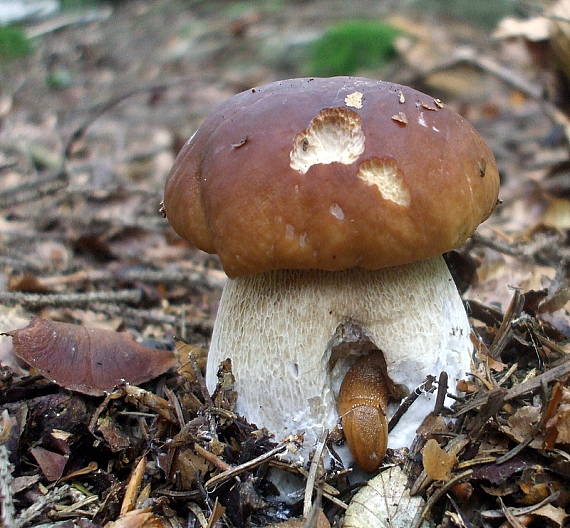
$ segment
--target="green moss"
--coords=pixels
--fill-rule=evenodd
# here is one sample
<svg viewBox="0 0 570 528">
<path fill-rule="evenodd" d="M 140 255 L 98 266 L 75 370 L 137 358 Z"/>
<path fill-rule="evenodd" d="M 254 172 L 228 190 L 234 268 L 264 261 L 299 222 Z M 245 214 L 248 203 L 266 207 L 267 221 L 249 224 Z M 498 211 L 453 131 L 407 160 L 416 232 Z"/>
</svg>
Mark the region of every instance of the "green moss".
<svg viewBox="0 0 570 528">
<path fill-rule="evenodd" d="M 308 71 L 308 75 L 322 76 L 349 75 L 363 69 L 383 67 L 395 54 L 394 40 L 398 33 L 396 29 L 386 24 L 370 21 L 353 20 L 336 25 L 329 29 L 313 44 L 310 55 Z"/>
<path fill-rule="evenodd" d="M 4 26 L 0 28 L 0 61 L 4 62 L 29 55 L 33 50 L 31 42 L 27 37 L 22 29 L 16 26 Z"/>
</svg>

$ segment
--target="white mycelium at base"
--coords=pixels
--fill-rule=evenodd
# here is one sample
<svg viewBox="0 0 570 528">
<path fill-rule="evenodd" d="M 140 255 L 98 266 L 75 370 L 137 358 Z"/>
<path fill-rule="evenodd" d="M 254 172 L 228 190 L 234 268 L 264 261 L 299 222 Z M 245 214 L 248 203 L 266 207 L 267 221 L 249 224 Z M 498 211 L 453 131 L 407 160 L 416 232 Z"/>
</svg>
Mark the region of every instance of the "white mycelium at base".
<svg viewBox="0 0 570 528">
<path fill-rule="evenodd" d="M 371 271 L 357 269 L 339 272 L 311 270 L 282 270 L 228 280 L 223 292 L 214 328 L 208 359 L 206 382 L 210 391 L 215 390 L 217 365 L 227 357 L 231 358 L 238 396 L 237 411 L 259 427 L 266 427 L 279 440 L 292 433 L 305 432 L 305 445 L 311 448 L 324 428 L 331 429 L 337 424 L 336 397 L 343 377 L 360 352 L 354 350 L 349 358 L 340 359 L 331 370 L 329 343 L 338 326 L 349 319 L 361 326 L 385 356 L 389 376 L 395 383 L 404 385 L 411 391 L 423 382 L 428 374 L 436 376 L 444 369 L 448 374 L 450 391 L 454 390 L 456 380 L 462 378 L 469 369 L 472 349 L 469 336 L 470 328 L 462 302 L 443 259 L 437 258 L 394 268 Z M 416 428 L 433 408 L 435 396 L 421 395 L 390 434 L 389 448 L 409 446 L 413 440 Z M 398 404 L 390 405 L 389 417 Z"/>
</svg>

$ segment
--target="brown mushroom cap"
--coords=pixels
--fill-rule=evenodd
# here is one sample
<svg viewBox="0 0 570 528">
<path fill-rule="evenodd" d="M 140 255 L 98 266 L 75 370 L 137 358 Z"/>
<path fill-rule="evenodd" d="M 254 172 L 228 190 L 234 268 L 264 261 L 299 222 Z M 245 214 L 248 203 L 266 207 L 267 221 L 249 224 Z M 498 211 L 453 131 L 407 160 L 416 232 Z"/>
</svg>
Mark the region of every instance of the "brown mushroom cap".
<svg viewBox="0 0 570 528">
<path fill-rule="evenodd" d="M 308 269 L 341 270 L 355 267 L 378 269 L 433 257 L 462 244 L 492 211 L 497 199 L 499 178 L 493 155 L 478 133 L 466 120 L 430 96 L 405 86 L 357 77 L 305 78 L 280 81 L 237 94 L 214 111 L 179 153 L 166 186 L 165 205 L 168 219 L 178 233 L 206 252 L 219 254 L 227 275 L 237 276 L 277 269 Z"/>
</svg>

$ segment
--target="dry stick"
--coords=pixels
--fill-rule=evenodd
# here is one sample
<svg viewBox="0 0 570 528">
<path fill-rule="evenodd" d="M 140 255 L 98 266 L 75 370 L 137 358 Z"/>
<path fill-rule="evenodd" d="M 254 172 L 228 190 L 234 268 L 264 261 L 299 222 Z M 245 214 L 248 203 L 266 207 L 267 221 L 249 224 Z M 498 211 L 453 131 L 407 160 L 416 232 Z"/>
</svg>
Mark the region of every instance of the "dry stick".
<svg viewBox="0 0 570 528">
<path fill-rule="evenodd" d="M 60 294 L 37 294 L 17 292 L 0 292 L 0 304 L 9 305 L 20 305 L 30 308 L 37 308 L 47 306 L 54 306 L 60 307 L 88 305 L 94 303 L 127 303 L 138 304 L 142 299 L 142 292 L 137 289 L 125 289 L 127 290 L 107 291 L 101 291 L 82 293 Z"/>
<path fill-rule="evenodd" d="M 511 329 L 513 320 L 519 316 L 522 310 L 524 303 L 524 297 L 520 292 L 520 290 L 516 290 L 506 311 L 502 322 L 489 348 L 489 356 L 494 359 L 498 359 L 509 340 L 511 335 Z"/>
<path fill-rule="evenodd" d="M 421 514 L 412 528 L 420 528 L 424 520 L 425 520 L 431 509 L 444 494 L 452 487 L 457 483 L 461 482 L 471 476 L 474 471 L 470 469 L 458 475 L 451 479 L 447 482 L 430 497 L 425 506 Z"/>
<path fill-rule="evenodd" d="M 160 83 L 155 83 L 135 88 L 96 105 L 89 111 L 90 115 L 85 120 L 71 135 L 64 149 L 64 158 L 68 159 L 75 144 L 82 139 L 90 126 L 102 115 L 127 99 L 131 97 L 149 92 L 158 91 L 181 84 L 187 84 L 193 82 L 198 82 L 197 75 L 191 75 Z M 199 83 L 205 80 L 203 76 L 200 76 Z"/>
<path fill-rule="evenodd" d="M 436 378 L 434 376 L 428 375 L 425 381 L 401 402 L 398 408 L 390 420 L 388 426 L 388 432 L 390 432 L 397 424 L 401 418 L 409 408 L 422 393 L 427 392 L 433 392 L 434 388 L 432 386 Z"/>
<path fill-rule="evenodd" d="M 527 447 L 535 438 L 531 436 L 500 457 L 496 459 L 495 464 L 499 465 L 509 460 L 515 456 Z"/>
<path fill-rule="evenodd" d="M 65 485 L 50 491 L 45 495 L 40 497 L 28 508 L 20 513 L 13 525 L 14 528 L 22 528 L 33 521 L 36 518 L 41 515 L 44 510 L 49 507 L 53 507 L 54 504 L 60 501 L 69 495 L 71 488 L 67 483 Z"/>
<path fill-rule="evenodd" d="M 444 406 L 445 398 L 447 393 L 448 385 L 448 376 L 447 372 L 443 371 L 439 375 L 437 395 L 433 413 L 436 416 L 442 413 Z"/>
<path fill-rule="evenodd" d="M 62 170 L 55 174 L 47 177 L 29 182 L 0 191 L 0 209 L 8 208 L 18 204 L 34 201 L 56 192 L 64 188 L 68 185 L 68 175 Z"/>
<path fill-rule="evenodd" d="M 328 431 L 326 428 L 321 434 L 318 440 L 313 456 L 308 474 L 304 497 L 303 517 L 307 519 L 311 510 L 312 502 L 312 495 L 317 474 L 318 467 L 322 457 L 323 451 L 328 435 Z"/>
<path fill-rule="evenodd" d="M 197 443 L 194 443 L 194 449 L 196 453 L 216 467 L 222 471 L 226 471 L 231 470 L 231 466 L 224 461 L 216 455 L 208 451 L 201 446 Z"/>
<path fill-rule="evenodd" d="M 318 519 L 320 508 L 321 510 L 323 492 L 320 487 L 317 491 L 317 496 L 314 502 L 310 508 L 308 513 L 304 517 L 305 520 L 302 528 L 317 528 Z"/>
<path fill-rule="evenodd" d="M 55 275 L 44 277 L 37 277 L 38 282 L 42 287 L 49 288 L 56 286 L 84 282 L 102 282 L 117 281 L 132 282 L 137 281 L 149 283 L 178 284 L 189 284 L 194 283 L 202 285 L 210 286 L 221 280 L 216 269 L 211 273 L 205 269 L 203 270 L 160 270 L 145 268 L 137 268 L 139 269 L 113 270 L 84 270 L 62 275 Z"/>
<path fill-rule="evenodd" d="M 541 237 L 523 246 L 516 246 L 482 235 L 479 233 L 474 233 L 471 238 L 474 243 L 482 245 L 504 254 L 522 259 L 526 261 L 533 261 L 537 253 L 545 249 L 560 249 L 560 238 L 558 235 Z"/>
<path fill-rule="evenodd" d="M 516 508 L 511 507 L 510 510 L 514 516 L 518 516 L 527 515 L 540 508 L 544 506 L 557 500 L 560 495 L 560 491 L 556 491 L 541 501 L 533 505 L 524 507 Z M 504 512 L 501 510 L 487 510 L 481 512 L 481 516 L 486 519 L 500 519 L 504 517 Z"/>
<path fill-rule="evenodd" d="M 287 449 L 288 445 L 295 442 L 288 440 L 286 440 L 273 449 L 264 454 L 259 456 L 252 460 L 223 472 L 209 479 L 204 485 L 205 489 L 211 489 L 220 484 L 244 472 L 254 468 L 270 460 Z"/>
<path fill-rule="evenodd" d="M 567 131 L 570 127 L 570 119 L 560 110 L 554 105 L 544 99 L 543 90 L 535 85 L 528 82 L 525 78 L 500 64 L 491 58 L 484 56 L 473 49 L 466 49 L 464 48 L 457 51 L 454 56 L 448 61 L 446 61 L 427 71 L 415 75 L 403 84 L 409 84 L 419 80 L 424 79 L 437 72 L 450 69 L 463 64 L 469 64 L 496 77 L 506 84 L 519 91 L 529 98 L 534 100 L 540 104 L 545 114 L 554 124 L 563 126 Z"/>
<path fill-rule="evenodd" d="M 3 255 L 0 255 L 0 266 L 12 268 L 14 270 L 22 271 L 27 272 L 37 273 L 41 271 L 42 268 L 31 262 L 25 261 L 25 260 Z"/>
<path fill-rule="evenodd" d="M 498 497 L 498 501 L 501 507 L 504 516 L 512 528 L 525 528 L 516 518 L 509 509 L 505 505 L 501 497 Z"/>
<path fill-rule="evenodd" d="M 0 433 L 0 504 L 1 508 L 0 519 L 0 525 L 7 527 L 13 526 L 15 513 L 15 508 L 13 500 L 12 489 L 13 482 L 12 467 L 9 460 L 9 452 L 5 444 L 9 437 L 12 426 L 12 422 L 7 410 L 2 411 L 2 430 Z"/>
<path fill-rule="evenodd" d="M 125 493 L 120 511 L 120 515 L 124 515 L 135 508 L 137 498 L 143 479 L 146 468 L 147 461 L 145 456 L 143 455 L 138 462 L 131 474 Z"/>
<path fill-rule="evenodd" d="M 516 385 L 506 391 L 503 400 L 505 402 L 510 401 L 528 393 L 532 392 L 541 387 L 543 383 L 549 383 L 553 381 L 562 380 L 570 375 L 570 359 L 566 359 L 562 364 L 547 371 L 523 383 Z M 481 405 L 486 403 L 489 395 L 486 394 L 473 400 L 455 414 L 455 416 L 460 416 Z"/>
<path fill-rule="evenodd" d="M 513 245 L 482 235 L 479 233 L 475 233 L 471 236 L 471 240 L 475 243 L 488 247 L 497 251 L 504 254 L 515 257 L 524 257 L 526 256 L 522 248 L 513 246 Z"/>
</svg>

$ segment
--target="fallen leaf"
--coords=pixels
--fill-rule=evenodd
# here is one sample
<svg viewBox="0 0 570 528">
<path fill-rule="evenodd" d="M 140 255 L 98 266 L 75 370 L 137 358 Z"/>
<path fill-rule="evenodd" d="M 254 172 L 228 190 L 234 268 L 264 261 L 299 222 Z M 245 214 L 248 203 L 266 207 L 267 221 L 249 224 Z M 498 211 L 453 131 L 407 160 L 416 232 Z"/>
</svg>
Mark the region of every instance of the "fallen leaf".
<svg viewBox="0 0 570 528">
<path fill-rule="evenodd" d="M 52 482 L 61 478 L 69 457 L 66 455 L 62 455 L 48 450 L 41 447 L 36 447 L 29 450 L 30 452 L 37 462 L 46 479 Z"/>
<path fill-rule="evenodd" d="M 532 515 L 547 519 L 555 523 L 557 526 L 562 527 L 569 516 L 565 512 L 562 508 L 555 507 L 551 504 L 547 504 L 533 511 Z"/>
<path fill-rule="evenodd" d="M 367 482 L 365 486 L 358 491 L 351 501 L 346 511 L 343 528 L 369 528 L 373 526 L 380 528 L 408 528 L 412 526 L 416 526 L 425 503 L 422 497 L 418 496 L 411 497 L 407 484 L 407 477 L 399 466 L 393 466 Z M 430 525 L 424 520 L 419 526 L 425 528 Z"/>
<path fill-rule="evenodd" d="M 546 427 L 547 431 L 556 430 L 556 434 L 554 442 L 556 444 L 570 444 L 570 389 L 563 388 L 561 401 L 556 412 L 552 418 L 547 422 Z"/>
<path fill-rule="evenodd" d="M 105 525 L 105 528 L 165 528 L 171 525 L 147 509 L 132 510 L 126 514 L 121 516 L 116 522 L 110 522 Z"/>
<path fill-rule="evenodd" d="M 438 442 L 434 439 L 427 440 L 427 442 L 422 451 L 424 469 L 429 477 L 435 480 L 440 480 L 445 481 L 449 480 L 451 476 L 451 472 L 457 461 L 455 454 L 448 453 L 439 446 Z"/>
<path fill-rule="evenodd" d="M 145 347 L 137 343 L 127 334 L 34 318 L 26 328 L 6 333 L 12 337 L 17 356 L 36 369 L 45 377 L 68 389 L 94 396 L 100 396 L 124 381 L 136 385 L 147 381 L 165 372 L 176 364 L 172 351 Z"/>
</svg>

